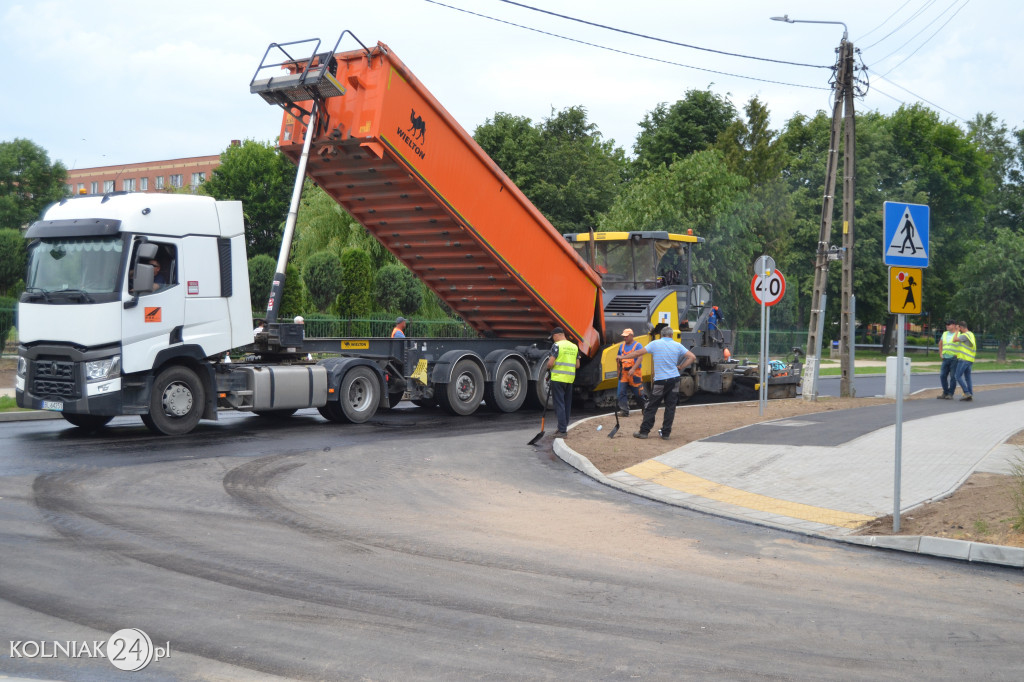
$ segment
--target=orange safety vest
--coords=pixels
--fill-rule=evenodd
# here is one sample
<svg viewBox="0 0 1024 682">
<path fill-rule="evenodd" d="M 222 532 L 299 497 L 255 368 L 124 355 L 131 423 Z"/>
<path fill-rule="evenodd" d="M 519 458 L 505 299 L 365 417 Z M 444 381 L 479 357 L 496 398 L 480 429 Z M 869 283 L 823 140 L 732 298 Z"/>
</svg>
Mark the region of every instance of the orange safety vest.
<svg viewBox="0 0 1024 682">
<path fill-rule="evenodd" d="M 391 334 L 391 338 L 395 338 L 401 333 L 401 337 L 405 337 L 404 331 L 400 330 L 397 326 L 395 327 L 394 327 Z"/>
<path fill-rule="evenodd" d="M 628 373 L 634 366 L 636 362 L 635 358 L 621 359 L 621 368 L 619 376 L 620 383 L 626 383 L 636 387 L 642 387 L 642 379 L 640 371 L 630 376 Z M 625 342 L 621 342 L 618 355 L 620 356 L 627 352 L 625 346 Z M 633 341 L 634 346 L 639 345 L 637 341 Z"/>
</svg>

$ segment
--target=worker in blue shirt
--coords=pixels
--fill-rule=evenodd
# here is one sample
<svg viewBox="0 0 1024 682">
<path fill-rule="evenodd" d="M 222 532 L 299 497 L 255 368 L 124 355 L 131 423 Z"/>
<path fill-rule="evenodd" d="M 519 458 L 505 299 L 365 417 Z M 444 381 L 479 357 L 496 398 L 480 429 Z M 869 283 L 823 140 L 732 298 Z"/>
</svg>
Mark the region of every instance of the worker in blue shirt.
<svg viewBox="0 0 1024 682">
<path fill-rule="evenodd" d="M 651 394 L 644 410 L 644 418 L 639 431 L 633 434 L 635 438 L 646 439 L 654 425 L 658 408 L 664 401 L 665 409 L 661 431 L 661 439 L 668 440 L 670 436 L 678 401 L 681 372 L 696 361 L 695 354 L 673 338 L 674 332 L 671 326 L 665 325 L 660 331 L 660 338 L 649 343 L 646 347 L 624 354 L 624 358 L 638 358 L 647 353 L 652 354 L 653 364 L 653 381 Z"/>
</svg>

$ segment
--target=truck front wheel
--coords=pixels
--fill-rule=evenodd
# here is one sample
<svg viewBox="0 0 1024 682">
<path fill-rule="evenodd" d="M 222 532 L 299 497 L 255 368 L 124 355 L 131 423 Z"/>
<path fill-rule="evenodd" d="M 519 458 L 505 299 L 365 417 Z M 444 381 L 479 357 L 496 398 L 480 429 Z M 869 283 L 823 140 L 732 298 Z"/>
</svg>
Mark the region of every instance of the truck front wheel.
<svg viewBox="0 0 1024 682">
<path fill-rule="evenodd" d="M 150 410 L 148 415 L 142 415 L 142 421 L 153 431 L 162 435 L 183 435 L 192 431 L 200 420 L 205 404 L 205 392 L 202 382 L 195 372 L 185 366 L 172 366 L 161 372 L 154 381 L 150 399 Z"/>
</svg>

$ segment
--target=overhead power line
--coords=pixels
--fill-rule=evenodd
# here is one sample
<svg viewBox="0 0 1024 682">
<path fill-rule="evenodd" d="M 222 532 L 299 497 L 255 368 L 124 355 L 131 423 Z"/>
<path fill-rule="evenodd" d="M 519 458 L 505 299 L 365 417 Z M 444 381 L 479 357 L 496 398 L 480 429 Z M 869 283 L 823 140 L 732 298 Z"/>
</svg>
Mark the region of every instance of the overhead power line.
<svg viewBox="0 0 1024 682">
<path fill-rule="evenodd" d="M 935 108 L 940 110 L 962 121 L 967 122 L 967 119 L 936 104 L 915 93 L 884 76 L 875 74 L 875 76 L 900 89 Z M 888 97 L 892 97 L 884 93 L 880 93 L 885 95 Z"/>
<path fill-rule="evenodd" d="M 858 43 L 865 38 L 881 28 L 883 26 L 912 1 L 910 0 L 906 0 L 903 4 L 881 23 L 877 26 L 869 31 L 865 34 L 857 38 L 854 42 Z"/>
<path fill-rule="evenodd" d="M 883 76 L 887 75 L 907 61 L 925 45 L 933 39 L 945 26 L 949 24 L 956 15 L 965 8 L 969 0 L 964 0 L 962 5 L 932 34 L 926 39 L 906 57 L 888 70 Z M 916 37 L 935 21 L 949 10 L 955 4 L 956 0 L 953 1 L 947 9 L 921 30 L 911 40 Z M 883 61 L 893 53 L 878 61 Z M 903 44 L 905 45 L 911 41 Z"/>
<path fill-rule="evenodd" d="M 511 0 L 498 0 L 501 2 L 575 22 L 632 36 L 682 47 L 734 57 L 801 67 L 831 69 L 831 66 L 808 64 L 742 54 L 697 46 L 643 34 L 597 23 L 535 7 Z"/>
<path fill-rule="evenodd" d="M 864 49 L 869 49 L 882 42 L 893 35 L 898 31 L 907 25 L 933 4 L 937 0 L 929 0 L 924 5 L 917 10 L 892 31 L 870 45 L 861 48 Z"/>
<path fill-rule="evenodd" d="M 668 65 L 691 69 L 703 72 L 766 83 L 791 87 L 819 90 L 829 90 L 825 87 L 799 84 L 761 78 L 695 66 L 649 56 L 609 47 L 602 45 L 519 24 L 446 4 L 437 0 L 425 0 L 426 2 L 464 13 L 522 29 L 591 47 Z M 831 69 L 833 67 L 822 67 Z"/>
</svg>

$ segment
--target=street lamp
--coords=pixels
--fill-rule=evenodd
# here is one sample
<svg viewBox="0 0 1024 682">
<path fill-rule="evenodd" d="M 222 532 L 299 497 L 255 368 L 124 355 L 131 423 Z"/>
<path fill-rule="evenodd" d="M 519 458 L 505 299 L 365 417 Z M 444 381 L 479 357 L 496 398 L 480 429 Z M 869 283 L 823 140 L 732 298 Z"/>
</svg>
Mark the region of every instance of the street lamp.
<svg viewBox="0 0 1024 682">
<path fill-rule="evenodd" d="M 840 339 L 841 376 L 840 391 L 841 397 L 855 397 L 854 378 L 853 266 L 854 206 L 854 159 L 853 46 L 848 40 L 848 31 L 845 22 L 789 19 L 788 15 L 770 18 L 775 21 L 790 23 L 838 24 L 843 26 L 844 33 L 840 44 L 828 161 L 811 306 L 803 392 L 804 400 L 816 400 L 823 331 L 823 323 L 829 261 L 838 259 L 835 247 L 830 245 L 840 130 L 845 131 L 842 243 L 842 271 Z M 845 124 L 842 115 L 845 104 Z"/>
<path fill-rule="evenodd" d="M 804 20 L 790 19 L 787 14 L 781 17 L 771 17 L 770 19 L 774 21 L 778 21 L 792 24 L 793 23 L 806 23 L 829 24 L 835 24 L 842 25 L 844 28 L 843 41 L 847 41 L 848 31 L 844 22 L 836 21 L 824 21 Z"/>
</svg>

